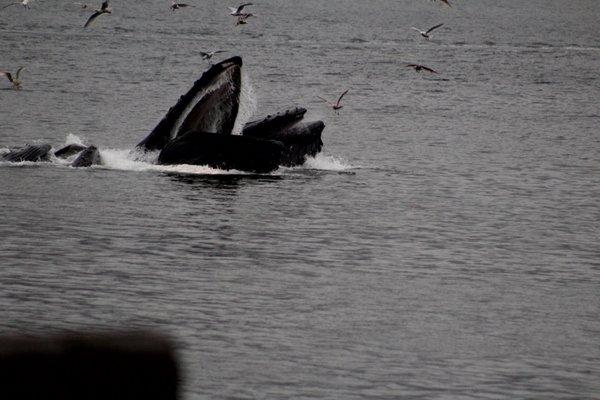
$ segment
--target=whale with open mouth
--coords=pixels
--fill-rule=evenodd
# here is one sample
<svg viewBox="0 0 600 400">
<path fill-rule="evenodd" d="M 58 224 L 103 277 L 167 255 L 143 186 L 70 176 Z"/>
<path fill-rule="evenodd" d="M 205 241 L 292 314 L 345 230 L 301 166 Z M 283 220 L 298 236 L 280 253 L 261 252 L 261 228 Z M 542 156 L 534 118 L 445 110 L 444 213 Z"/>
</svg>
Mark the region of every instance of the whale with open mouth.
<svg viewBox="0 0 600 400">
<path fill-rule="evenodd" d="M 240 135 L 232 134 L 239 109 L 242 80 L 242 58 L 233 57 L 212 66 L 170 110 L 149 135 L 138 144 L 138 148 L 144 150 L 161 150 L 157 161 L 161 164 L 183 164 L 206 165 L 215 168 L 259 172 L 270 172 L 281 165 L 290 166 L 303 164 L 307 156 L 313 156 L 320 152 L 323 144 L 320 137 L 325 125 L 320 121 L 306 123 L 302 121 L 306 109 L 296 108 L 246 124 Z"/>
<path fill-rule="evenodd" d="M 297 107 L 245 124 L 240 134 L 233 134 L 240 107 L 242 84 L 242 58 L 232 57 L 210 67 L 168 111 L 158 124 L 136 147 L 137 152 L 159 151 L 157 162 L 164 165 L 182 164 L 203 165 L 226 170 L 233 169 L 242 171 L 262 173 L 270 172 L 282 166 L 295 166 L 304 164 L 307 157 L 314 156 L 322 150 L 321 134 L 325 126 L 322 121 L 303 122 L 306 109 Z M 102 163 L 96 146 L 80 147 L 70 145 L 55 152 L 55 156 L 62 157 L 79 150 L 81 154 L 71 165 L 78 167 Z M 48 160 L 49 145 L 35 145 L 30 148 L 18 149 L 18 154 L 12 151 L 2 156 L 3 161 L 39 161 Z"/>
</svg>

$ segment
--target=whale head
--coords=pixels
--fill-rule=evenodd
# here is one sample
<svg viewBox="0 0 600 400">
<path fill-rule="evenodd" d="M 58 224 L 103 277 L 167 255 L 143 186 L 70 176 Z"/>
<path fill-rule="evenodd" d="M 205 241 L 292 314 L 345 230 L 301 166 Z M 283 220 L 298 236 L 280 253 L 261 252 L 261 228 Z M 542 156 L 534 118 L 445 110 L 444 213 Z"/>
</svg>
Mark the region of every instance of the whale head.
<svg viewBox="0 0 600 400">
<path fill-rule="evenodd" d="M 146 150 L 160 150 L 172 139 L 189 131 L 207 132 L 222 134 L 231 134 L 238 114 L 241 89 L 241 75 L 242 59 L 238 57 L 233 57 L 213 65 L 197 80 L 189 91 L 181 97 L 154 129 L 137 147 Z"/>
</svg>

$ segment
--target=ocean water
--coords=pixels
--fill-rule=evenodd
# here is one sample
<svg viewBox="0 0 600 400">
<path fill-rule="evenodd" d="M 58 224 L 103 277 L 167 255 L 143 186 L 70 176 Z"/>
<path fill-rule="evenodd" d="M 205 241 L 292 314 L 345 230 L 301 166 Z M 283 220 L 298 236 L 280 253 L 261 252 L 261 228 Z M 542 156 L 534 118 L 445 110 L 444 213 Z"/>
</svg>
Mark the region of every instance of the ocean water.
<svg viewBox="0 0 600 400">
<path fill-rule="evenodd" d="M 0 333 L 48 333 L 86 329 L 152 329 L 170 334 L 176 342 L 184 374 L 183 399 L 253 398 L 396 399 L 597 399 L 600 394 L 600 32 L 600 2 L 593 0 L 451 0 L 452 8 L 431 1 L 260 1 L 247 9 L 257 15 L 238 27 L 222 1 L 186 1 L 197 6 L 170 13 L 168 1 L 113 1 L 113 15 L 102 15 L 91 29 L 82 28 L 89 14 L 67 1 L 33 2 L 31 11 L 15 6 L 0 11 L 0 69 L 13 70 L 23 65 L 23 90 L 15 91 L 0 78 L 0 148 L 47 141 L 56 148 L 72 140 L 99 146 L 105 166 L 73 169 L 62 163 L 0 163 Z M 299 167 L 257 175 L 192 166 L 157 167 L 151 160 L 133 161 L 129 153 L 208 66 L 198 52 L 213 49 L 244 57 L 245 100 L 240 122 L 298 105 L 308 108 L 307 118 L 325 121 L 323 153 Z M 339 116 L 328 109 L 316 96 L 332 98 L 349 89 Z M 423 28 L 445 23 L 428 42 L 410 27 Z M 404 65 L 414 61 L 435 68 L 440 74 L 418 73 Z"/>
</svg>

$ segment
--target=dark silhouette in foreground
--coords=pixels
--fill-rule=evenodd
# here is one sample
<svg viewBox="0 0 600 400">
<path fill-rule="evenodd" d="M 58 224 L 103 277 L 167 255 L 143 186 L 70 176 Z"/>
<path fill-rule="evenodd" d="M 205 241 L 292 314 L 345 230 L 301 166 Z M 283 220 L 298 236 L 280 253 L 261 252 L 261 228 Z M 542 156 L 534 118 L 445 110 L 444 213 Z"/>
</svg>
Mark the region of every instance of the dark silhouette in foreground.
<svg viewBox="0 0 600 400">
<path fill-rule="evenodd" d="M 178 399 L 179 373 L 173 347 L 168 338 L 161 335 L 144 332 L 114 332 L 112 333 L 80 333 L 68 334 L 51 337 L 0 337 L 0 398 L 10 400 L 58 399 L 67 400 L 131 400 L 135 399 L 152 400 L 173 400 Z"/>
</svg>

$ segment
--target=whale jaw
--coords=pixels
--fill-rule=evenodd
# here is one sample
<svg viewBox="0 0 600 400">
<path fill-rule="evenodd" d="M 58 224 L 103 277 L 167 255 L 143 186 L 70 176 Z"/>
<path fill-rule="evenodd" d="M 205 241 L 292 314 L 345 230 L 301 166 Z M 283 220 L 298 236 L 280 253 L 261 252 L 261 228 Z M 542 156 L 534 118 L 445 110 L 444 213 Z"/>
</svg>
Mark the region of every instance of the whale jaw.
<svg viewBox="0 0 600 400">
<path fill-rule="evenodd" d="M 162 150 L 170 140 L 190 131 L 208 132 L 224 134 L 230 134 L 234 126 L 238 114 L 241 89 L 241 73 L 242 61 L 240 57 L 233 57 L 214 65 L 197 80 L 189 91 L 180 98 L 148 136 L 138 144 L 137 148 L 146 151 Z"/>
</svg>

